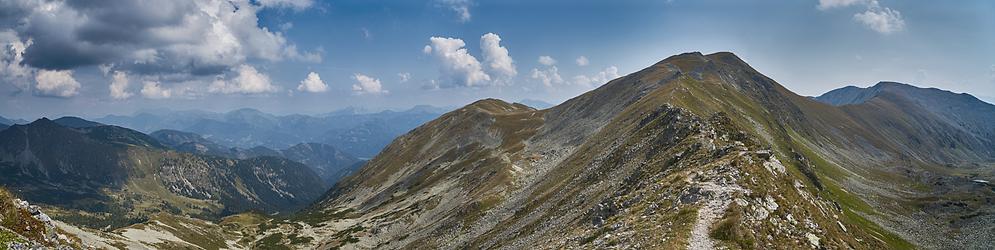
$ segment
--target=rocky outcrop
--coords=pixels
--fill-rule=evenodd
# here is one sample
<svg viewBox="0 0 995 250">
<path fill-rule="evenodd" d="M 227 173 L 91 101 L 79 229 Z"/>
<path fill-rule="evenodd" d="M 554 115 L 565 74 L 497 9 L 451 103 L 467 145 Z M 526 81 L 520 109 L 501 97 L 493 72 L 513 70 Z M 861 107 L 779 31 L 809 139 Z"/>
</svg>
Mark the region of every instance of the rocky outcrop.
<svg viewBox="0 0 995 250">
<path fill-rule="evenodd" d="M 54 221 L 38 206 L 17 198 L 4 189 L 0 189 L 0 246 L 13 250 L 28 249 L 80 249 L 85 246 L 74 236 L 56 227 Z"/>
</svg>

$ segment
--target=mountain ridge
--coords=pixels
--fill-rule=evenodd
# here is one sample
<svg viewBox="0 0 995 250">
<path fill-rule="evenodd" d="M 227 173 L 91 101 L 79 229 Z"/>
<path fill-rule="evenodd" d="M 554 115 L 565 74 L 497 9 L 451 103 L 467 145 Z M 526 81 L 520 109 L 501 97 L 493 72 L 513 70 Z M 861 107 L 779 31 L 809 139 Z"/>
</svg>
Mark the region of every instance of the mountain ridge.
<svg viewBox="0 0 995 250">
<path fill-rule="evenodd" d="M 706 55 L 695 52 L 672 56 L 639 71 L 616 79 L 554 107 L 542 110 L 520 109 L 500 100 L 487 99 L 459 108 L 400 137 L 354 175 L 343 180 L 305 213 L 302 220 L 336 222 L 313 224 L 311 230 L 338 232 L 315 236 L 321 241 L 300 247 L 404 248 L 418 246 L 473 248 L 544 246 L 551 248 L 588 247 L 716 247 L 763 248 L 767 247 L 888 248 L 936 247 L 951 244 L 985 244 L 955 239 L 986 236 L 985 215 L 984 200 L 995 197 L 991 190 L 979 190 L 963 173 L 978 175 L 991 158 L 982 134 L 963 130 L 935 112 L 925 112 L 918 102 L 907 98 L 878 98 L 863 105 L 834 106 L 795 94 L 728 51 Z M 962 231 L 941 221 L 950 219 L 973 230 Z M 945 204 L 968 204 L 969 210 L 948 209 Z M 649 230 L 662 222 L 669 223 L 670 230 Z M 283 235 L 296 235 L 295 231 L 274 230 Z M 935 232 L 943 232 L 953 237 L 939 237 Z M 984 126 L 958 125 L 986 130 Z"/>
<path fill-rule="evenodd" d="M 103 123 L 132 128 L 149 133 L 163 129 L 193 132 L 226 147 L 252 148 L 258 146 L 265 146 L 269 148 L 287 148 L 301 143 L 314 142 L 328 144 L 357 157 L 368 158 L 373 156 L 395 137 L 441 114 L 437 109 L 425 106 L 417 106 L 401 112 L 387 111 L 372 113 L 353 112 L 348 110 L 341 112 L 314 116 L 294 114 L 282 116 L 265 113 L 255 109 L 245 108 L 223 113 L 215 113 L 199 111 L 164 111 L 160 113 L 145 112 L 130 116 L 107 116 L 96 120 Z"/>
<path fill-rule="evenodd" d="M 65 127 L 52 120 L 43 118 L 25 125 L 15 125 L 0 133 L 0 181 L 20 196 L 54 209 L 50 214 L 54 217 L 89 227 L 124 226 L 144 219 L 155 212 L 168 212 L 202 218 L 215 218 L 229 214 L 255 210 L 274 212 L 286 212 L 295 210 L 308 204 L 322 193 L 324 184 L 309 167 L 285 159 L 266 157 L 239 160 L 182 153 L 170 150 L 153 138 L 139 132 L 115 126 L 73 128 Z"/>
<path fill-rule="evenodd" d="M 197 154 L 210 155 L 243 160 L 256 157 L 267 156 L 285 158 L 311 167 L 326 184 L 331 185 L 341 178 L 356 170 L 361 160 L 330 145 L 318 143 L 302 143 L 283 149 L 272 149 L 261 146 L 246 149 L 234 147 L 227 148 L 194 133 L 166 129 L 153 132 L 150 136 L 179 151 Z"/>
<path fill-rule="evenodd" d="M 317 229 L 344 232 L 376 230 L 378 236 L 358 236 L 356 247 L 402 248 L 416 246 L 488 248 L 539 245 L 566 247 L 652 246 L 661 247 L 739 246 L 749 248 L 768 246 L 908 246 L 904 240 L 855 213 L 871 212 L 861 201 L 844 200 L 852 198 L 827 176 L 819 161 L 793 131 L 811 123 L 806 105 L 829 107 L 794 94 L 753 69 L 732 53 L 688 53 L 670 57 L 645 69 L 617 79 L 552 108 L 539 111 L 487 98 L 446 114 L 397 139 L 356 174 L 344 179 L 309 210 L 308 217 L 348 212 L 352 226 L 314 225 Z M 775 213 L 784 224 L 802 215 L 810 225 L 781 232 L 762 223 Z M 674 223 L 671 230 L 649 235 L 645 229 L 654 219 Z M 343 235 L 319 235 L 318 247 L 343 246 Z M 714 225 L 728 231 L 716 241 Z M 677 210 L 656 210 L 660 201 Z M 820 133 L 819 128 L 797 131 L 806 135 Z M 773 238 L 763 238 L 764 232 L 778 235 Z M 660 196 L 659 200 L 642 199 L 647 196 Z M 798 204 L 779 208 L 778 204 Z"/>
</svg>

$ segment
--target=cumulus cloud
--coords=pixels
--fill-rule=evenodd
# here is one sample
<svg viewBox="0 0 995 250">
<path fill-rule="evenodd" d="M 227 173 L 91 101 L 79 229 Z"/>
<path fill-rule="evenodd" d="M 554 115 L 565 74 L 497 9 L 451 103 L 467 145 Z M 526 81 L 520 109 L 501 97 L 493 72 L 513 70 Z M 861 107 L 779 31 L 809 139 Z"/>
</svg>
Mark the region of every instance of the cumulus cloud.
<svg viewBox="0 0 995 250">
<path fill-rule="evenodd" d="M 546 66 L 550 66 L 556 64 L 557 62 L 555 59 L 549 56 L 540 56 L 537 61 L 541 64 Z"/>
<path fill-rule="evenodd" d="M 155 81 L 145 81 L 143 87 L 140 91 L 143 97 L 150 99 L 166 99 L 172 97 L 172 91 L 169 89 L 161 87 L 159 82 Z"/>
<path fill-rule="evenodd" d="M 500 45 L 501 39 L 497 34 L 491 33 L 487 33 L 481 37 L 480 46 L 482 51 L 483 59 L 490 74 L 498 78 L 507 80 L 518 74 L 514 64 L 514 61 L 510 55 L 508 49 Z"/>
<path fill-rule="evenodd" d="M 169 74 L 213 75 L 222 73 L 251 59 L 274 61 L 289 59 L 312 61 L 320 60 L 320 54 L 300 51 L 279 32 L 260 26 L 257 13 L 262 9 L 272 7 L 306 8 L 313 1 L 291 0 L 184 0 L 162 1 L 135 0 L 117 1 L 113 4 L 90 1 L 11 0 L 0 3 L 0 9 L 4 9 L 0 22 L 5 25 L 0 28 L 12 31 L 19 37 L 33 37 L 33 43 L 23 54 L 24 64 L 34 68 L 53 70 L 75 69 L 79 67 L 113 63 L 121 70 L 144 75 Z"/>
<path fill-rule="evenodd" d="M 452 11 L 456 14 L 459 21 L 464 23 L 470 21 L 471 15 L 469 8 L 473 4 L 471 0 L 437 0 L 436 2 L 438 6 L 450 9 Z"/>
<path fill-rule="evenodd" d="M 575 61 L 578 66 L 585 66 L 589 65 L 590 62 L 589 61 L 585 56 L 579 56 Z"/>
<path fill-rule="evenodd" d="M 0 50 L 0 81 L 11 83 L 21 91 L 26 90 L 30 88 L 30 81 L 33 74 L 33 70 L 26 66 L 22 65 L 24 53 L 27 47 L 31 46 L 32 40 L 23 41 L 12 32 L 0 32 L 0 43 L 3 47 Z"/>
<path fill-rule="evenodd" d="M 404 83 L 410 80 L 411 76 L 411 74 L 407 72 L 406 72 L 397 73 L 401 83 Z"/>
<path fill-rule="evenodd" d="M 541 83 L 547 87 L 553 87 L 553 84 L 559 84 L 564 82 L 556 66 L 550 66 L 544 69 L 534 68 L 531 73 L 531 78 L 539 80 Z"/>
<path fill-rule="evenodd" d="M 310 72 L 305 79 L 301 81 L 300 85 L 296 88 L 301 91 L 316 93 L 319 92 L 325 92 L 328 90 L 328 86 L 323 82 L 318 74 L 314 72 Z"/>
<path fill-rule="evenodd" d="M 110 95 L 113 99 L 120 100 L 126 99 L 131 97 L 132 93 L 127 90 L 129 84 L 129 80 L 127 74 L 121 71 L 115 71 L 112 77 L 111 84 L 109 85 Z"/>
<path fill-rule="evenodd" d="M 37 94 L 41 96 L 63 97 L 64 98 L 71 97 L 77 95 L 81 84 L 73 78 L 71 70 L 40 70 L 35 76 L 36 84 L 35 89 Z"/>
<path fill-rule="evenodd" d="M 233 94 L 257 94 L 273 92 L 277 91 L 277 89 L 271 82 L 270 77 L 258 71 L 254 67 L 244 64 L 238 67 L 236 72 L 237 76 L 233 79 L 229 80 L 219 79 L 215 80 L 209 87 L 209 92 L 216 93 Z"/>
<path fill-rule="evenodd" d="M 383 89 L 380 80 L 376 78 L 358 73 L 354 73 L 353 79 L 357 81 L 357 83 L 352 85 L 352 89 L 356 95 L 368 94 L 384 94 L 389 93 Z"/>
<path fill-rule="evenodd" d="M 430 44 L 422 50 L 427 54 L 432 54 L 440 63 L 440 70 L 443 84 L 439 87 L 472 86 L 489 85 L 491 78 L 488 74 L 484 72 L 481 63 L 473 56 L 469 54 L 462 39 L 441 37 L 430 37 Z"/>
<path fill-rule="evenodd" d="M 904 29 L 905 23 L 899 11 L 894 10 L 884 7 L 886 8 L 875 8 L 869 9 L 864 12 L 855 14 L 854 19 L 871 29 L 879 33 L 886 34 L 890 34 Z"/>
<path fill-rule="evenodd" d="M 905 22 L 900 12 L 887 7 L 882 6 L 877 0 L 820 0 L 817 9 L 824 10 L 853 6 L 861 6 L 866 7 L 864 11 L 853 15 L 854 20 L 870 29 L 882 34 L 891 34 L 903 30 L 905 26 Z"/>
<path fill-rule="evenodd" d="M 595 84 L 602 84 L 619 77 L 622 77 L 618 74 L 618 70 L 616 66 L 610 66 L 599 72 L 592 75 L 578 75 L 573 78 L 573 83 L 576 84 L 589 87 L 593 86 Z"/>
</svg>

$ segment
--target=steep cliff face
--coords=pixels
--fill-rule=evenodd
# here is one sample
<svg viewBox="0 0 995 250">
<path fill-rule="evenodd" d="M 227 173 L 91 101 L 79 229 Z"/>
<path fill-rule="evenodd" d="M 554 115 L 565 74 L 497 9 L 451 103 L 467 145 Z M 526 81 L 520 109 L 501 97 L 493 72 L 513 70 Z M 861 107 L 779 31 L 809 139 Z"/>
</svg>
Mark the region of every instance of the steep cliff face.
<svg viewBox="0 0 995 250">
<path fill-rule="evenodd" d="M 923 210 L 923 198 L 962 194 L 971 190 L 928 187 L 929 176 L 954 185 L 970 184 L 952 173 L 935 169 L 958 156 L 971 156 L 964 163 L 987 165 L 982 133 L 957 132 L 934 117 L 870 106 L 859 111 L 825 104 L 793 93 L 757 71 L 731 53 L 690 53 L 670 57 L 645 69 L 617 79 L 559 105 L 541 111 L 497 100 L 482 100 L 449 113 L 397 139 L 356 174 L 346 178 L 306 212 L 282 223 L 306 222 L 303 229 L 274 229 L 263 233 L 274 242 L 289 244 L 291 236 L 315 239 L 298 247 L 410 248 L 415 247 L 471 248 L 520 247 L 620 247 L 703 248 L 723 246 L 737 248 L 906 248 L 916 244 L 932 246 L 981 235 L 922 221 L 938 221 L 963 215 L 967 211 Z M 955 236 L 916 237 L 929 230 L 945 230 Z M 986 191 L 958 199 L 982 199 L 991 193 Z M 918 218 L 894 216 L 922 212 L 931 214 Z M 947 136 L 960 138 L 950 145 Z M 966 224 L 975 225 L 982 220 L 969 220 Z"/>
<path fill-rule="evenodd" d="M 69 128 L 45 118 L 26 125 L 16 125 L 0 133 L 0 182 L 26 199 L 51 207 L 53 216 L 75 224 L 95 227 L 122 226 L 141 221 L 158 212 L 166 212 L 208 218 L 217 218 L 229 214 L 251 210 L 274 212 L 292 211 L 308 204 L 324 192 L 324 183 L 307 166 L 281 158 L 264 157 L 242 160 L 175 152 L 146 135 L 124 128 L 100 125 Z"/>
</svg>

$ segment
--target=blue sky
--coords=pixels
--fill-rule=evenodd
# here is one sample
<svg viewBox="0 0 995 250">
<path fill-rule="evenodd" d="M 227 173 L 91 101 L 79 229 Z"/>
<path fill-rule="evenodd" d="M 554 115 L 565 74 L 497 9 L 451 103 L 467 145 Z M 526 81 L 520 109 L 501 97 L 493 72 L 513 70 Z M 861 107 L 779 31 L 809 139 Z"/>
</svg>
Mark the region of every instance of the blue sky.
<svg viewBox="0 0 995 250">
<path fill-rule="evenodd" d="M 401 109 L 416 105 L 459 106 L 482 98 L 495 97 L 511 101 L 535 99 L 556 103 L 597 87 L 609 79 L 638 70 L 671 55 L 689 51 L 713 52 L 730 50 L 764 73 L 801 95 L 815 95 L 846 85 L 868 86 L 885 80 L 970 93 L 992 102 L 995 96 L 995 1 L 958 1 L 954 2 L 874 0 L 752 1 L 520 1 L 434 0 L 425 1 L 207 0 L 152 1 L 130 0 L 114 6 L 73 0 L 11 0 L 0 5 L 0 44 L 5 45 L 0 56 L 0 115 L 28 119 L 42 116 L 128 114 L 145 109 L 198 109 L 220 111 L 249 107 L 276 113 L 322 113 L 349 106 Z"/>
</svg>

